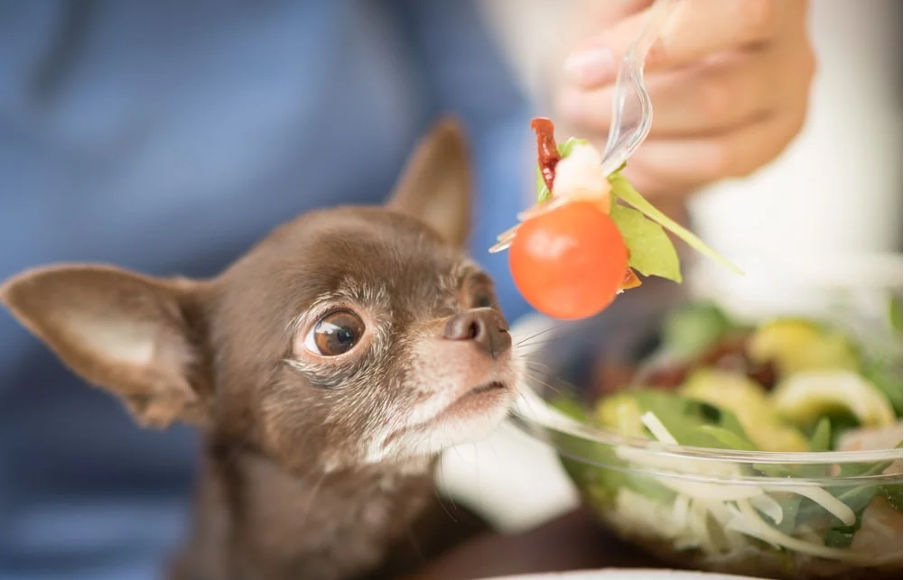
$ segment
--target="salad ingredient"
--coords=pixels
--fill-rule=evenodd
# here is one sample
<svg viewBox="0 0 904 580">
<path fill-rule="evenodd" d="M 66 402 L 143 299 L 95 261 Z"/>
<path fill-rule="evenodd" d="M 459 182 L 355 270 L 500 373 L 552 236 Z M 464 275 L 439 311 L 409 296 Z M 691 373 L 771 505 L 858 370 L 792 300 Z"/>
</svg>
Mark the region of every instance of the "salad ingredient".
<svg viewBox="0 0 904 580">
<path fill-rule="evenodd" d="M 902 441 L 902 422 L 899 420 L 892 424 L 884 427 L 864 428 L 848 431 L 842 434 L 838 440 L 838 449 L 844 451 L 892 449 Z"/>
<path fill-rule="evenodd" d="M 740 324 L 712 304 L 697 304 L 673 312 L 662 327 L 660 348 L 618 392 L 605 392 L 582 414 L 575 401 L 565 406 L 578 421 L 609 429 L 628 439 L 648 439 L 664 444 L 742 451 L 821 451 L 894 448 L 901 445 L 900 411 L 893 405 L 895 380 L 900 392 L 900 375 L 890 371 L 889 391 L 877 387 L 868 376 L 865 355 L 868 346 L 856 344 L 845 332 L 816 321 L 798 318 L 780 318 L 755 326 Z M 568 471 L 601 516 L 629 533 L 642 533 L 658 542 L 669 541 L 675 550 L 697 549 L 715 562 L 767 556 L 800 567 L 823 558 L 837 565 L 888 567 L 900 562 L 902 487 L 900 483 L 901 460 L 855 461 L 839 459 L 793 463 L 786 458 L 769 457 L 748 461 L 647 448 L 632 444 L 606 446 L 578 438 L 556 442 Z M 656 383 L 660 366 L 665 366 L 671 378 L 667 385 Z M 759 372 L 774 366 L 772 373 Z"/>
<path fill-rule="evenodd" d="M 726 409 L 733 412 L 758 449 L 769 451 L 805 451 L 809 449 L 809 444 L 804 436 L 798 429 L 786 424 L 769 400 L 766 393 L 762 387 L 744 375 L 715 369 L 702 369 L 690 376 L 678 392 L 690 398 L 705 401 L 722 409 Z"/>
<path fill-rule="evenodd" d="M 612 195 L 626 204 L 643 213 L 646 217 L 667 229 L 697 251 L 737 274 L 742 274 L 742 270 L 704 243 L 701 239 L 656 208 L 648 201 L 639 194 L 619 170 L 609 176 L 609 181 L 612 188 Z"/>
<path fill-rule="evenodd" d="M 857 370 L 859 365 L 856 351 L 847 337 L 839 331 L 822 327 L 811 321 L 794 318 L 786 318 L 763 324 L 751 337 L 748 347 L 748 351 L 752 359 L 758 361 L 773 360 L 777 364 L 780 374 L 784 376 L 803 371 L 825 369 L 838 369 Z"/>
<path fill-rule="evenodd" d="M 731 323 L 726 315 L 717 307 L 713 304 L 708 302 L 701 302 L 677 309 L 667 316 L 663 325 L 662 332 L 663 349 L 681 358 L 696 356 L 711 348 L 717 344 L 725 332 L 731 328 Z"/>
<path fill-rule="evenodd" d="M 630 268 L 646 276 L 655 275 L 678 282 L 682 281 L 678 255 L 671 241 L 660 226 L 644 217 L 639 211 L 619 204 L 613 204 L 610 208 L 610 216 L 631 251 L 628 263 Z"/>
<path fill-rule="evenodd" d="M 566 196 L 570 199 L 594 201 L 604 213 L 609 213 L 611 206 L 610 193 L 611 187 L 601 166 L 602 159 L 598 150 L 588 143 L 574 143 L 556 166 L 552 191 L 558 196 Z M 567 144 L 575 141 L 571 140 Z"/>
<path fill-rule="evenodd" d="M 856 373 L 849 371 L 824 370 L 800 372 L 779 383 L 772 396 L 777 411 L 785 417 L 799 424 L 811 424 L 823 416 L 841 413 L 853 415 L 860 425 L 868 427 L 883 427 L 893 424 L 896 416 L 888 401 L 873 385 Z"/>
<path fill-rule="evenodd" d="M 558 150 L 554 136 L 554 126 L 550 119 L 543 118 L 534 118 L 531 122 L 531 128 L 536 133 L 538 156 L 538 171 L 547 190 L 547 197 L 552 190 L 555 176 L 555 170 L 561 156 Z"/>
<path fill-rule="evenodd" d="M 598 313 L 611 303 L 625 279 L 628 262 L 628 254 L 623 240 L 612 220 L 591 202 L 575 202 L 558 207 L 529 219 L 522 224 L 510 248 L 509 263 L 515 283 L 526 300 L 537 310 L 558 318 L 569 319 L 583 318 Z"/>
<path fill-rule="evenodd" d="M 755 448 L 741 424 L 732 412 L 718 408 L 706 402 L 659 390 L 640 389 L 625 391 L 600 399 L 592 416 L 601 426 L 612 428 L 631 436 L 642 435 L 644 428 L 658 440 L 664 440 L 654 434 L 648 423 L 650 415 L 670 433 L 668 442 L 676 442 L 683 445 L 732 449 L 738 447 L 749 449 Z"/>
<path fill-rule="evenodd" d="M 883 558 L 901 548 L 900 541 L 902 534 L 902 519 L 900 505 L 896 508 L 886 498 L 877 496 L 868 505 L 861 516 L 861 526 L 853 536 L 850 545 L 852 551 L 877 558 Z"/>
<path fill-rule="evenodd" d="M 606 176 L 601 153 L 586 140 L 570 138 L 560 145 L 556 143 L 553 123 L 547 118 L 534 118 L 530 127 L 536 132 L 537 152 L 537 204 L 520 215 L 522 223 L 500 235 L 491 253 L 510 247 L 521 255 L 510 259 L 514 281 L 525 299 L 541 312 L 554 317 L 581 318 L 598 313 L 614 300 L 608 267 L 599 275 L 585 271 L 564 275 L 567 263 L 555 271 L 556 276 L 552 280 L 548 263 L 536 272 L 527 272 L 549 257 L 561 254 L 565 245 L 572 250 L 571 255 L 583 257 L 575 262 L 581 266 L 620 263 L 623 254 L 626 264 L 618 273 L 616 292 L 641 286 L 637 272 L 645 276 L 659 276 L 678 282 L 682 281 L 678 255 L 665 229 L 669 230 L 698 250 L 724 264 L 730 264 L 690 232 L 657 210 L 634 189 L 621 173 L 621 168 Z M 574 225 L 578 229 L 566 240 L 561 222 L 563 215 L 576 215 L 576 208 L 612 218 L 607 220 L 596 215 Z M 554 306 L 555 298 L 538 296 L 545 288 L 553 289 L 570 301 L 562 306 Z M 605 224 L 600 235 L 589 235 L 583 228 L 590 223 Z M 550 250 L 543 250 L 540 245 L 549 241 L 558 245 Z M 554 231 L 554 235 L 536 235 L 546 229 Z M 581 284 L 570 291 L 565 286 L 570 283 Z M 580 203 L 566 212 L 562 208 Z M 591 292 L 597 293 L 596 299 L 591 299 Z M 592 283 L 605 282 L 594 288 Z M 531 284 L 544 279 L 544 284 Z M 611 245 L 598 246 L 602 241 Z M 603 261 L 601 256 L 612 256 Z M 592 244 L 598 247 L 580 247 Z"/>
</svg>

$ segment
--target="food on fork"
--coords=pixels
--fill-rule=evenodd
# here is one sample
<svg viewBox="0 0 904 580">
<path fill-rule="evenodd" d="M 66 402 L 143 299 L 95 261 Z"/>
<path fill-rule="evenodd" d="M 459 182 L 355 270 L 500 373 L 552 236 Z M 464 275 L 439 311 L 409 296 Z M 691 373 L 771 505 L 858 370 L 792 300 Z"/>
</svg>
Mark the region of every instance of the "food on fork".
<svg viewBox="0 0 904 580">
<path fill-rule="evenodd" d="M 537 203 L 521 215 L 523 223 L 499 236 L 499 242 L 491 251 L 510 248 L 509 261 L 514 281 L 525 299 L 539 311 L 556 318 L 577 319 L 594 315 L 606 308 L 620 292 L 641 285 L 641 276 L 658 276 L 678 282 L 682 281 L 679 258 L 666 229 L 702 253 L 738 272 L 736 267 L 705 245 L 700 239 L 658 210 L 638 193 L 621 173 L 622 167 L 607 176 L 602 167 L 602 154 L 585 139 L 570 138 L 559 145 L 555 142 L 553 121 L 545 118 L 535 118 L 530 125 L 538 136 Z"/>
</svg>

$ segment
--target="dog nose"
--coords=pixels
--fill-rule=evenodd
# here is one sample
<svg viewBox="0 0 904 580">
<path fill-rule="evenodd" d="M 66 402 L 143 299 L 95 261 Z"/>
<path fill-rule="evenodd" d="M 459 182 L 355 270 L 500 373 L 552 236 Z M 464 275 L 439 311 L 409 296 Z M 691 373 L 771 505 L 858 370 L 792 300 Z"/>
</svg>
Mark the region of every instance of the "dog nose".
<svg viewBox="0 0 904 580">
<path fill-rule="evenodd" d="M 476 308 L 456 315 L 449 319 L 444 330 L 443 337 L 450 340 L 472 340 L 495 359 L 511 347 L 511 339 L 506 321 L 499 312 L 491 308 Z"/>
</svg>

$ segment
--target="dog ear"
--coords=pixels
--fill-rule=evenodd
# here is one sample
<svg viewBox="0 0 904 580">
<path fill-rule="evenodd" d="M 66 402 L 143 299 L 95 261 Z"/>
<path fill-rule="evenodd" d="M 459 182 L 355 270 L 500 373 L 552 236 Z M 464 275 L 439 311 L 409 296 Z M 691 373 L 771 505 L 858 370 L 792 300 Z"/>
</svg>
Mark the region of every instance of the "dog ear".
<svg viewBox="0 0 904 580">
<path fill-rule="evenodd" d="M 27 271 L 0 285 L 0 299 L 23 325 L 41 339 L 73 370 L 89 382 L 106 388 L 123 399 L 140 424 L 147 426 L 165 427 L 175 420 L 199 424 L 203 421 L 199 374 L 200 352 L 198 331 L 200 311 L 194 291 L 201 283 L 184 280 L 163 281 L 112 267 L 93 265 L 60 265 Z"/>
<path fill-rule="evenodd" d="M 411 156 L 386 206 L 421 220 L 435 230 L 449 243 L 457 247 L 463 246 L 469 232 L 472 188 L 471 173 L 465 134 L 459 123 L 449 117 L 437 123 L 427 135 L 422 138 Z"/>
</svg>

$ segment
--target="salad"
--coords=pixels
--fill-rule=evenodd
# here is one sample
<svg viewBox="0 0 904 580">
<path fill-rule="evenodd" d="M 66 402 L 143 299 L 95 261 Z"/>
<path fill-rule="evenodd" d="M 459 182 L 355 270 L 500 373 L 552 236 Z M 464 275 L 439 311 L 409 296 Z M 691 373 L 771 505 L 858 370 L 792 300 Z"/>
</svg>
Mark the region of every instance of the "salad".
<svg viewBox="0 0 904 580">
<path fill-rule="evenodd" d="M 629 385 L 598 385 L 582 399 L 558 393 L 549 402 L 564 415 L 627 442 L 640 440 L 712 450 L 709 456 L 650 453 L 641 445 L 605 445 L 563 436 L 554 441 L 565 467 L 597 514 L 626 536 L 657 543 L 661 551 L 697 554 L 697 565 L 735 571 L 797 577 L 832 575 L 844 569 L 868 566 L 901 574 L 902 497 L 900 452 L 888 459 L 852 462 L 822 460 L 810 452 L 807 459 L 774 461 L 757 452 L 805 452 L 891 450 L 902 445 L 902 394 L 900 342 L 895 353 L 878 354 L 839 329 L 817 320 L 785 317 L 750 325 L 741 324 L 710 303 L 697 303 L 672 312 L 661 329 L 658 350 L 637 368 Z M 900 301 L 894 322 L 900 338 Z M 732 565 L 746 558 L 754 567 Z"/>
<path fill-rule="evenodd" d="M 605 309 L 620 292 L 641 285 L 641 276 L 656 276 L 679 282 L 682 278 L 678 255 L 666 230 L 683 240 L 693 248 L 735 271 L 740 271 L 689 231 L 658 210 L 635 190 L 622 173 L 623 166 L 607 176 L 603 171 L 601 152 L 586 140 L 571 138 L 560 144 L 556 143 L 553 123 L 547 118 L 534 118 L 531 125 L 537 136 L 537 200 L 535 205 L 521 215 L 522 223 L 502 234 L 491 252 L 509 248 L 509 263 L 515 284 L 526 300 L 539 311 L 556 318 L 573 319 L 588 317 Z"/>
</svg>

